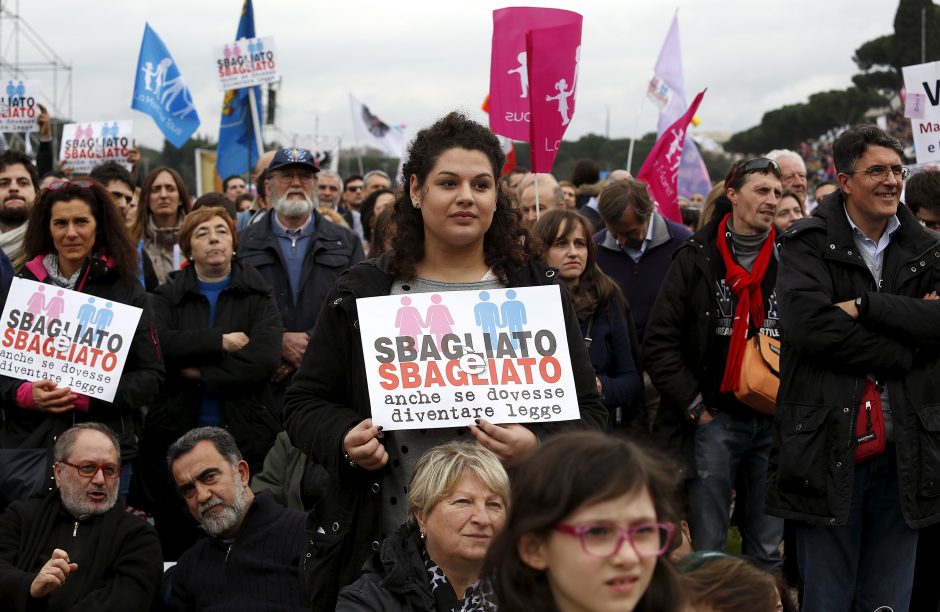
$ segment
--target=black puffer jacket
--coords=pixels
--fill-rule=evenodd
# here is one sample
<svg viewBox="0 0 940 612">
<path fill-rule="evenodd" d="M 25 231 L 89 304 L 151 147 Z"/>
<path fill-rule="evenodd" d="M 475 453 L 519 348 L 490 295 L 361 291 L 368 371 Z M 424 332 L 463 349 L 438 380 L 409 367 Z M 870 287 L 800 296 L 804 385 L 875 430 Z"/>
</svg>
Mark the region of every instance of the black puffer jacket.
<svg viewBox="0 0 940 612">
<path fill-rule="evenodd" d="M 845 212 L 843 195 L 840 191 L 820 205 L 816 217 L 796 222 L 782 237 L 778 288 L 785 331 L 782 344 L 781 377 L 769 470 L 768 511 L 775 515 L 822 525 L 843 525 L 847 520 L 853 484 L 855 415 L 865 376 L 871 372 L 887 383 L 894 426 L 902 511 L 910 527 L 921 528 L 940 521 L 940 302 L 919 299 L 931 291 L 940 291 L 940 240 L 920 226 L 908 208 L 901 204 L 896 215 L 901 223 L 884 255 L 882 289 L 877 292 L 872 275 L 858 253 Z M 856 321 L 833 304 L 863 296 L 868 303 Z"/>
<path fill-rule="evenodd" d="M 55 437 L 79 422 L 92 421 L 104 423 L 113 429 L 120 439 L 122 462 L 136 457 L 138 446 L 137 436 L 142 414 L 156 397 L 164 377 L 164 367 L 148 295 L 136 278 L 121 279 L 109 259 L 96 257 L 91 259 L 82 273 L 81 280 L 76 290 L 89 295 L 143 309 L 113 403 L 91 398 L 88 412 L 72 410 L 57 414 L 19 408 L 16 402 L 16 392 L 23 380 L 0 376 L 0 390 L 3 400 L 4 423 L 0 437 L 0 448 L 45 448 L 53 446 Z M 19 275 L 23 278 L 44 283 L 48 276 L 42 264 L 42 255 L 25 264 Z"/>
<path fill-rule="evenodd" d="M 340 592 L 336 608 L 337 612 L 381 611 L 386 612 L 425 612 L 435 610 L 435 605 L 428 573 L 421 552 L 421 546 L 416 527 L 406 525 L 383 541 L 379 550 L 365 565 L 359 578 Z"/>
<path fill-rule="evenodd" d="M 305 562 L 305 572 L 315 609 L 331 610 L 339 588 L 351 583 L 364 563 L 379 547 L 382 504 L 381 490 L 386 470 L 370 471 L 351 467 L 343 460 L 342 441 L 347 431 L 371 414 L 355 299 L 388 295 L 393 284 L 384 257 L 355 265 L 341 277 L 326 301 L 307 351 L 285 399 L 286 428 L 293 444 L 326 469 L 332 480 L 328 493 L 310 515 L 308 522 L 309 557 Z M 547 424 L 526 424 L 543 441 L 554 432 L 577 428 L 605 429 L 607 413 L 596 390 L 594 375 L 573 308 L 563 292 L 562 302 L 566 320 L 567 337 L 582 420 Z M 527 266 L 508 270 L 508 286 L 515 287 L 556 284 L 556 272 L 535 261 Z"/>
<path fill-rule="evenodd" d="M 169 430 L 173 439 L 197 425 L 198 412 L 207 394 L 218 400 L 224 425 L 234 436 L 243 455 L 258 471 L 280 428 L 270 411 L 270 377 L 280 362 L 282 326 L 272 291 L 255 269 L 233 260 L 230 286 L 220 293 L 215 310 L 213 325 L 209 327 L 209 301 L 199 290 L 195 269 L 191 266 L 172 274 L 168 282 L 157 289 L 153 296 L 155 318 L 168 364 L 167 380 L 155 409 L 148 415 L 147 430 Z M 238 351 L 227 353 L 222 350 L 222 335 L 232 332 L 244 332 L 249 338 L 248 344 Z M 181 370 L 192 367 L 199 368 L 202 378 L 198 380 L 182 377 Z"/>
</svg>

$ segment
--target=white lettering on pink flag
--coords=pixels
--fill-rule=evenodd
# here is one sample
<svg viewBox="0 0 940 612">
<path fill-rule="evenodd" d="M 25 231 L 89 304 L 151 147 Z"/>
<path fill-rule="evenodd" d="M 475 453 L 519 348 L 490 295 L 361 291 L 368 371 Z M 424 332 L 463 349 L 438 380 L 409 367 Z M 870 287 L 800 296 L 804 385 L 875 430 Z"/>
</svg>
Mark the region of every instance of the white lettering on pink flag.
<svg viewBox="0 0 940 612">
<path fill-rule="evenodd" d="M 578 15 L 571 23 L 551 28 L 536 29 L 527 33 L 527 50 L 529 71 L 531 120 L 530 125 L 530 152 L 532 172 L 550 173 L 561 141 L 574 113 L 580 59 L 582 18 Z"/>
<path fill-rule="evenodd" d="M 493 11 L 494 26 L 492 46 L 489 109 L 489 121 L 492 131 L 513 140 L 526 141 L 530 139 L 531 102 L 535 100 L 535 91 L 530 85 L 532 65 L 527 49 L 526 34 L 531 31 L 577 23 L 577 47 L 580 43 L 582 15 L 567 10 L 526 7 L 511 7 Z M 569 70 L 567 76 L 559 72 L 546 95 L 561 95 L 561 90 L 556 90 L 555 85 L 563 78 L 566 82 L 563 88 L 567 93 L 561 96 L 567 101 L 569 122 L 574 109 L 575 76 Z M 556 45 L 568 46 L 566 41 L 549 40 L 549 47 Z M 562 102 L 554 102 L 556 116 Z M 568 61 L 573 67 L 575 62 L 573 54 Z M 546 94 L 540 94 L 543 101 Z"/>
<path fill-rule="evenodd" d="M 678 204 L 678 176 L 687 129 L 705 93 L 704 89 L 695 98 L 688 110 L 663 132 L 646 159 L 636 178 L 646 183 L 651 196 L 657 204 L 661 214 L 671 220 L 681 223 L 681 215 Z"/>
</svg>

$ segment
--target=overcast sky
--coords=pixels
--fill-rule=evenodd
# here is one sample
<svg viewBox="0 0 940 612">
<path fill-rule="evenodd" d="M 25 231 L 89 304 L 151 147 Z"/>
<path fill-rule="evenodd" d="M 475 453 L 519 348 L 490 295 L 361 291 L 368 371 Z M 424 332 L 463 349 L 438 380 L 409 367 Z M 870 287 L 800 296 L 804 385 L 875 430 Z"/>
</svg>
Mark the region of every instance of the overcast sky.
<svg viewBox="0 0 940 612">
<path fill-rule="evenodd" d="M 592 0 L 580 2 L 544 2 L 539 5 L 575 10 L 584 16 L 577 108 L 565 137 L 572 140 L 588 133 L 604 134 L 609 107 L 611 137 L 629 137 L 639 116 L 639 135 L 655 129 L 657 109 L 645 99 L 645 88 L 677 5 L 687 93 L 709 87 L 699 111 L 700 131 L 737 131 L 757 124 L 763 113 L 788 103 L 805 102 L 809 93 L 848 86 L 856 68 L 850 58 L 859 44 L 892 31 L 896 0 L 796 0 L 758 3 L 744 0 L 681 0 L 677 3 L 630 0 Z M 283 79 L 280 92 L 278 126 L 287 133 L 340 135 L 344 145 L 353 144 L 347 93 L 353 92 L 388 124 L 407 124 L 410 133 L 457 107 L 483 119 L 480 104 L 488 89 L 493 10 L 509 4 L 488 0 L 460 1 L 254 0 L 257 35 L 274 37 Z M 222 95 L 213 72 L 212 48 L 233 41 L 242 0 L 19 0 L 20 14 L 63 60 L 72 64 L 72 117 L 79 121 L 133 119 L 137 141 L 154 148 L 162 147 L 162 135 L 148 116 L 129 108 L 144 22 L 148 20 L 170 50 L 191 90 L 202 122 L 198 133 L 217 137 Z M 0 48 L 7 63 L 15 57 L 11 22 L 5 20 Z M 41 59 L 24 36 L 20 43 L 20 62 Z M 51 98 L 53 91 L 53 73 L 31 72 Z M 16 9 L 17 0 L 3 1 L 8 10 Z"/>
</svg>

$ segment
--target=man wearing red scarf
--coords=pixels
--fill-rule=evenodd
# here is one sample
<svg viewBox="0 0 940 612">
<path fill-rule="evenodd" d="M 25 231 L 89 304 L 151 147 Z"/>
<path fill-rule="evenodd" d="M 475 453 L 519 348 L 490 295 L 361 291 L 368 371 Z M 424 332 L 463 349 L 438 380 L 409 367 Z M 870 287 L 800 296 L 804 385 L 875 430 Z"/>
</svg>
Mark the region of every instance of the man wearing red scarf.
<svg viewBox="0 0 940 612">
<path fill-rule="evenodd" d="M 775 288 L 777 263 L 773 217 L 782 192 L 780 168 L 766 157 L 736 162 L 725 179 L 725 195 L 719 198 L 713 218 L 678 250 L 654 305 L 644 340 L 644 362 L 654 384 L 662 396 L 662 403 L 656 416 L 653 435 L 657 442 L 673 451 L 684 451 L 687 467 L 688 513 L 694 547 L 699 550 L 723 550 L 726 541 L 733 488 L 743 509 L 741 527 L 744 553 L 771 567 L 780 567 L 779 545 L 782 535 L 782 520 L 765 515 L 766 475 L 771 443 L 772 418 L 740 402 L 734 395 L 739 383 L 742 359 L 747 339 L 757 332 L 779 338 Z"/>
</svg>

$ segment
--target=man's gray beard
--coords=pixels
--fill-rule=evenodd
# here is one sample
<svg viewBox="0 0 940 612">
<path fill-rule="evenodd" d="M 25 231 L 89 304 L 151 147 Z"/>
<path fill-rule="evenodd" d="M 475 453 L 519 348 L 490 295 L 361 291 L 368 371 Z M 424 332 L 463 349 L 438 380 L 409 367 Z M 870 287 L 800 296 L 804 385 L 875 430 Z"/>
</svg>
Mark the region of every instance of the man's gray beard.
<svg viewBox="0 0 940 612">
<path fill-rule="evenodd" d="M 310 214 L 316 205 L 315 196 L 313 200 L 304 192 L 304 200 L 288 199 L 289 195 L 293 192 L 289 191 L 282 197 L 275 200 L 274 208 L 276 212 L 285 217 L 294 219 L 303 218 Z"/>
<path fill-rule="evenodd" d="M 68 485 L 60 487 L 60 494 L 62 502 L 67 511 L 76 518 L 91 515 L 102 514 L 110 510 L 115 504 L 117 500 L 119 487 L 113 486 L 109 492 L 107 487 L 101 488 L 107 495 L 103 505 L 94 505 L 85 497 L 88 489 L 86 486 L 72 488 Z"/>
<path fill-rule="evenodd" d="M 213 535 L 218 536 L 232 529 L 242 518 L 246 512 L 249 504 L 247 489 L 243 483 L 239 482 L 236 484 L 235 497 L 231 506 L 225 505 L 220 498 L 214 496 L 199 507 L 200 515 L 200 522 L 205 530 Z M 223 505 L 222 510 L 208 515 L 203 514 L 204 510 L 219 504 Z"/>
</svg>

